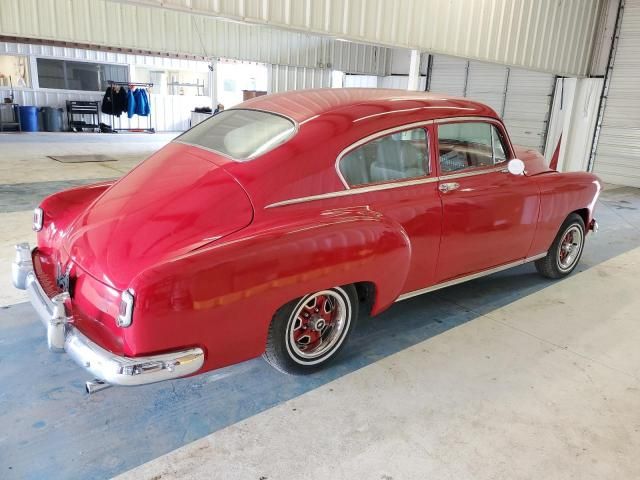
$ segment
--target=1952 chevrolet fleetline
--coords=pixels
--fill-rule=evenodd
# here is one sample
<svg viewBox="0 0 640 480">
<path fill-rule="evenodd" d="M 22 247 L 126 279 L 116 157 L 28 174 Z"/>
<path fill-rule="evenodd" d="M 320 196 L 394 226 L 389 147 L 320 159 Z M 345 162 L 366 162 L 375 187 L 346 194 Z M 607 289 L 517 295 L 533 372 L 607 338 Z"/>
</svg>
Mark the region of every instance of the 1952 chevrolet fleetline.
<svg viewBox="0 0 640 480">
<path fill-rule="evenodd" d="M 588 173 L 560 173 L 549 168 L 539 153 L 512 145 L 502 121 L 492 109 L 474 101 L 415 92 L 367 89 L 327 89 L 284 93 L 253 99 L 219 114 L 185 132 L 117 181 L 74 188 L 47 197 L 34 212 L 34 228 L 38 233 L 37 248 L 19 244 L 12 273 L 15 286 L 27 290 L 32 303 L 47 328 L 50 349 L 63 350 L 97 379 L 87 383 L 89 392 L 110 385 L 138 385 L 200 373 L 263 355 L 277 369 L 291 373 L 306 373 L 325 365 L 344 347 L 362 309 L 376 315 L 400 300 L 532 261 L 543 275 L 557 279 L 571 273 L 580 259 L 587 231 L 597 229 L 592 212 L 601 187 L 596 177 Z"/>
</svg>

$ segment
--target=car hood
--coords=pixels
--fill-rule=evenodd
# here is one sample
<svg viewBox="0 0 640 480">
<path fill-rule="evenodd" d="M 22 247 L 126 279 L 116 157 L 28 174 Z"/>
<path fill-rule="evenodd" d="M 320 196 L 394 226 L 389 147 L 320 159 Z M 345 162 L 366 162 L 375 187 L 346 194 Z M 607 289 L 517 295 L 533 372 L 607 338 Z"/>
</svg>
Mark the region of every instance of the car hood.
<svg viewBox="0 0 640 480">
<path fill-rule="evenodd" d="M 200 247 L 247 226 L 253 218 L 252 205 L 245 191 L 232 176 L 215 163 L 214 154 L 181 144 L 172 143 L 157 152 L 109 188 L 76 219 L 65 236 L 64 247 L 75 264 L 100 281 L 120 290 L 126 289 L 134 277 L 149 267 Z"/>
</svg>

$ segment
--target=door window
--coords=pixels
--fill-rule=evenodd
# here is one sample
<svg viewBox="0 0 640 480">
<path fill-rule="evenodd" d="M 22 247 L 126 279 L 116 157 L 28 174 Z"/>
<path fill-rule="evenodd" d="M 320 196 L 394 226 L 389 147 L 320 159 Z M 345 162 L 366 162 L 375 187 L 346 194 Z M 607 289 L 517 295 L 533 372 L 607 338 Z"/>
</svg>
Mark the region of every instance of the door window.
<svg viewBox="0 0 640 480">
<path fill-rule="evenodd" d="M 356 186 L 421 177 L 429 175 L 429 153 L 426 132 L 422 127 L 382 136 L 357 148 L 346 155 L 340 160 L 339 167 L 341 173 L 349 186 Z"/>
<path fill-rule="evenodd" d="M 498 130 L 494 125 L 484 122 L 460 122 L 439 125 L 438 130 L 439 153 L 440 169 L 443 174 L 464 170 L 493 166 L 506 160 L 506 150 Z"/>
</svg>

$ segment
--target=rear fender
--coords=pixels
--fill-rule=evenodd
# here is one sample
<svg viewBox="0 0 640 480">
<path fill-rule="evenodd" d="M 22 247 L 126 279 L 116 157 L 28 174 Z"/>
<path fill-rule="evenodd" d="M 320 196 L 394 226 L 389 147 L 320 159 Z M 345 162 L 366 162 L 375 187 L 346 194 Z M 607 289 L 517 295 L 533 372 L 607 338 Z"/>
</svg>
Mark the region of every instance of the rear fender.
<svg viewBox="0 0 640 480">
<path fill-rule="evenodd" d="M 38 234 L 37 238 L 38 248 L 44 253 L 50 253 L 52 249 L 59 248 L 61 240 L 64 236 L 69 225 L 96 199 L 116 181 L 109 181 L 72 188 L 56 193 L 45 198 L 40 205 L 43 210 L 44 217 L 43 222 L 43 228 Z"/>
<path fill-rule="evenodd" d="M 217 368 L 257 356 L 264 351 L 268 327 L 277 309 L 294 299 L 313 291 L 363 281 L 375 284 L 377 295 L 371 312 L 375 314 L 392 304 L 405 282 L 409 268 L 411 252 L 409 240 L 401 226 L 380 214 L 363 207 L 313 213 L 300 221 L 268 229 L 253 226 L 220 242 L 149 269 L 137 277 L 132 285 L 136 295 L 133 324 L 127 331 L 129 345 L 136 345 L 138 354 L 190 345 L 199 345 L 208 350 L 207 368 Z"/>
</svg>

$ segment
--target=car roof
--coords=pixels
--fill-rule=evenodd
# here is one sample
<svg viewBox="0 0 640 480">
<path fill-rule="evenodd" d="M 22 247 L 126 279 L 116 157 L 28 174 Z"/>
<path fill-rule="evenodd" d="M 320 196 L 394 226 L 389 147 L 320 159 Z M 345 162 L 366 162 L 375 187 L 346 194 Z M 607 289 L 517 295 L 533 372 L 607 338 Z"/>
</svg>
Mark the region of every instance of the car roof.
<svg viewBox="0 0 640 480">
<path fill-rule="evenodd" d="M 248 108 L 273 112 L 289 117 L 297 122 L 302 123 L 333 111 L 349 107 L 352 113 L 357 118 L 360 109 L 362 119 L 371 116 L 371 107 L 379 107 L 381 112 L 388 113 L 425 109 L 425 119 L 467 116 L 485 116 L 499 118 L 494 110 L 484 104 L 468 99 L 432 93 L 391 89 L 359 88 L 327 88 L 319 89 L 291 91 L 253 98 L 234 108 Z"/>
</svg>

